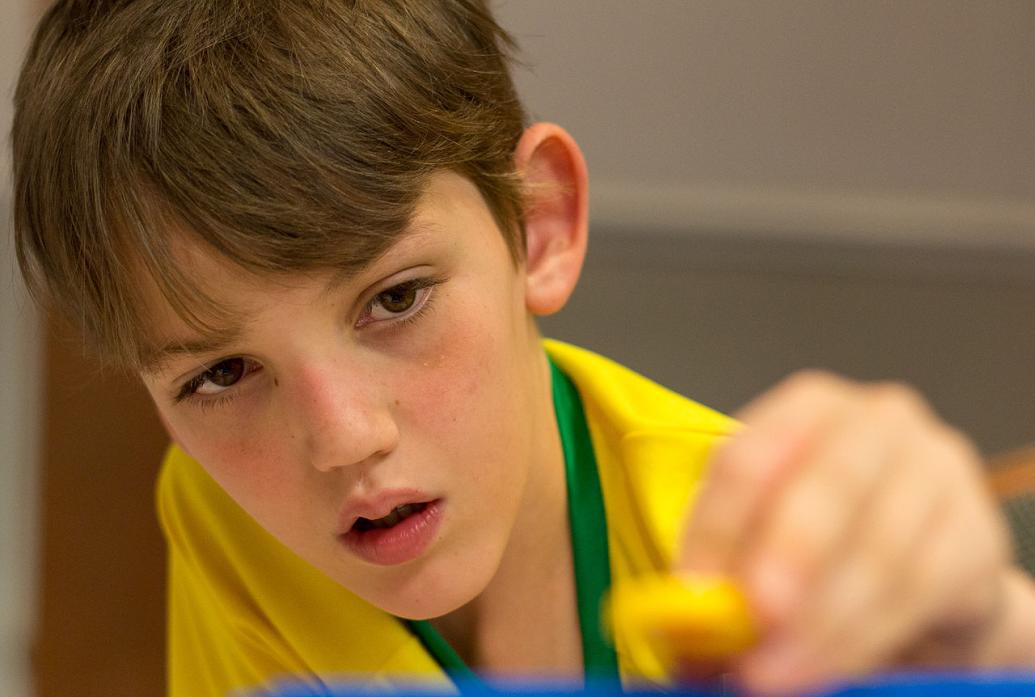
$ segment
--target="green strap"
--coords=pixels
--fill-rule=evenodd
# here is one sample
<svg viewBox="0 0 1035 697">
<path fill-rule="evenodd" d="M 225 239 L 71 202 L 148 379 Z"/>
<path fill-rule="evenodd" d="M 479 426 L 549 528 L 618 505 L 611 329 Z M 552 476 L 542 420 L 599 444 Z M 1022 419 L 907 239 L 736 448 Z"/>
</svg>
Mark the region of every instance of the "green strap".
<svg viewBox="0 0 1035 697">
<path fill-rule="evenodd" d="M 552 392 L 556 418 L 560 433 L 565 463 L 578 612 L 582 642 L 584 671 L 587 679 L 609 679 L 617 682 L 619 676 L 617 657 L 612 647 L 605 637 L 600 612 L 603 596 L 610 586 L 610 568 L 605 511 L 595 456 L 580 397 L 573 383 L 551 360 Z M 428 621 L 409 621 L 408 625 L 439 664 L 453 678 L 468 680 L 475 675 Z"/>
</svg>

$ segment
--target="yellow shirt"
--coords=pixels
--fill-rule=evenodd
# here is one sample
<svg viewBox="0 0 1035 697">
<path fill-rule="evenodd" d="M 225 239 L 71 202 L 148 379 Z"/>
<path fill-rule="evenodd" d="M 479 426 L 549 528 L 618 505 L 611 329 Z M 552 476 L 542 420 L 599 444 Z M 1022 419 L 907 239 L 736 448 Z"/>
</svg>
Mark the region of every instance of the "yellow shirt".
<svg viewBox="0 0 1035 697">
<path fill-rule="evenodd" d="M 374 685 L 412 678 L 444 680 L 440 667 L 402 623 L 342 588 L 279 543 L 237 506 L 193 459 L 173 445 L 165 460 L 158 486 L 159 517 L 169 546 L 169 697 L 219 697 L 274 683 L 279 679 L 361 679 Z M 612 580 L 669 568 L 678 535 L 713 447 L 735 427 L 731 419 L 688 400 L 598 355 L 560 342 L 545 341 L 545 348 L 558 367 L 572 379 L 581 397 L 599 470 L 606 514 Z M 662 664 L 649 648 L 616 630 L 615 647 L 623 680 L 663 680 Z"/>
</svg>

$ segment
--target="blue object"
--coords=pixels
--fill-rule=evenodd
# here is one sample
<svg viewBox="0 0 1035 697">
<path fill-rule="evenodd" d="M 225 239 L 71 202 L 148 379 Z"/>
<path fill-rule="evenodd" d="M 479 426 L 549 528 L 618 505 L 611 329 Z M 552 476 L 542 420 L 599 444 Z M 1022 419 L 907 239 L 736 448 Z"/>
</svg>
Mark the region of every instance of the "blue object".
<svg viewBox="0 0 1035 697">
<path fill-rule="evenodd" d="M 982 673 L 907 673 L 887 675 L 841 686 L 803 697 L 1035 697 L 1035 673 L 1003 672 Z M 653 697 L 662 694 L 680 697 L 738 697 L 738 693 L 731 688 L 717 686 L 698 689 L 683 687 L 667 690 L 634 689 L 623 692 L 620 685 L 612 682 L 593 682 L 584 687 L 574 687 L 561 683 L 539 682 L 498 682 L 489 684 L 479 680 L 457 684 L 463 697 L 500 697 L 505 694 L 523 697 Z M 345 682 L 328 686 L 296 684 L 283 684 L 273 691 L 259 693 L 264 697 L 384 697 L 387 693 L 397 697 L 441 697 L 450 691 L 442 686 L 415 684 L 412 689 L 395 685 L 389 688 Z"/>
</svg>

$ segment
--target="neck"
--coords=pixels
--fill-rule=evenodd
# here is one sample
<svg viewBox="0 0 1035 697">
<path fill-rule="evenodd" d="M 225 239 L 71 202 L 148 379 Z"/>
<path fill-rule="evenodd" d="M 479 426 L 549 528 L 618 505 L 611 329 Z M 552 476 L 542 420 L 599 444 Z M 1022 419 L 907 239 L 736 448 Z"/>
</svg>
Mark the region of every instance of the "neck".
<svg viewBox="0 0 1035 697">
<path fill-rule="evenodd" d="M 542 367 L 545 389 L 539 412 L 547 420 L 538 431 L 550 435 L 543 438 L 525 490 L 525 496 L 509 542 L 497 571 L 482 593 L 464 606 L 431 622 L 468 665 L 478 672 L 491 675 L 551 677 L 581 677 L 583 667 L 567 501 L 567 491 L 564 458 L 553 406 L 549 368 L 544 359 Z"/>
</svg>

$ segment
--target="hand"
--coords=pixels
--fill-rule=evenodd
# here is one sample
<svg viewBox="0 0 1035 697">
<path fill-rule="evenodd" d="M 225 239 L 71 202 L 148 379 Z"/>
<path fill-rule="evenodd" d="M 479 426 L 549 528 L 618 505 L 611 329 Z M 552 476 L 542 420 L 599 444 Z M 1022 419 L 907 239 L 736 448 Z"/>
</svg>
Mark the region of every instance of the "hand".
<svg viewBox="0 0 1035 697">
<path fill-rule="evenodd" d="M 761 624 L 762 642 L 733 663 L 732 670 L 750 691 L 782 694 L 909 663 L 972 665 L 1006 661 L 999 654 L 1006 628 L 1004 605 L 1019 592 L 1029 609 L 1035 596 L 1027 582 L 1012 579 L 1007 529 L 984 482 L 979 458 L 970 442 L 938 420 L 916 392 L 899 385 L 861 385 L 830 375 L 812 372 L 795 375 L 751 404 L 738 416 L 747 427 L 717 451 L 687 526 L 677 570 L 728 575 L 740 581 Z"/>
</svg>

